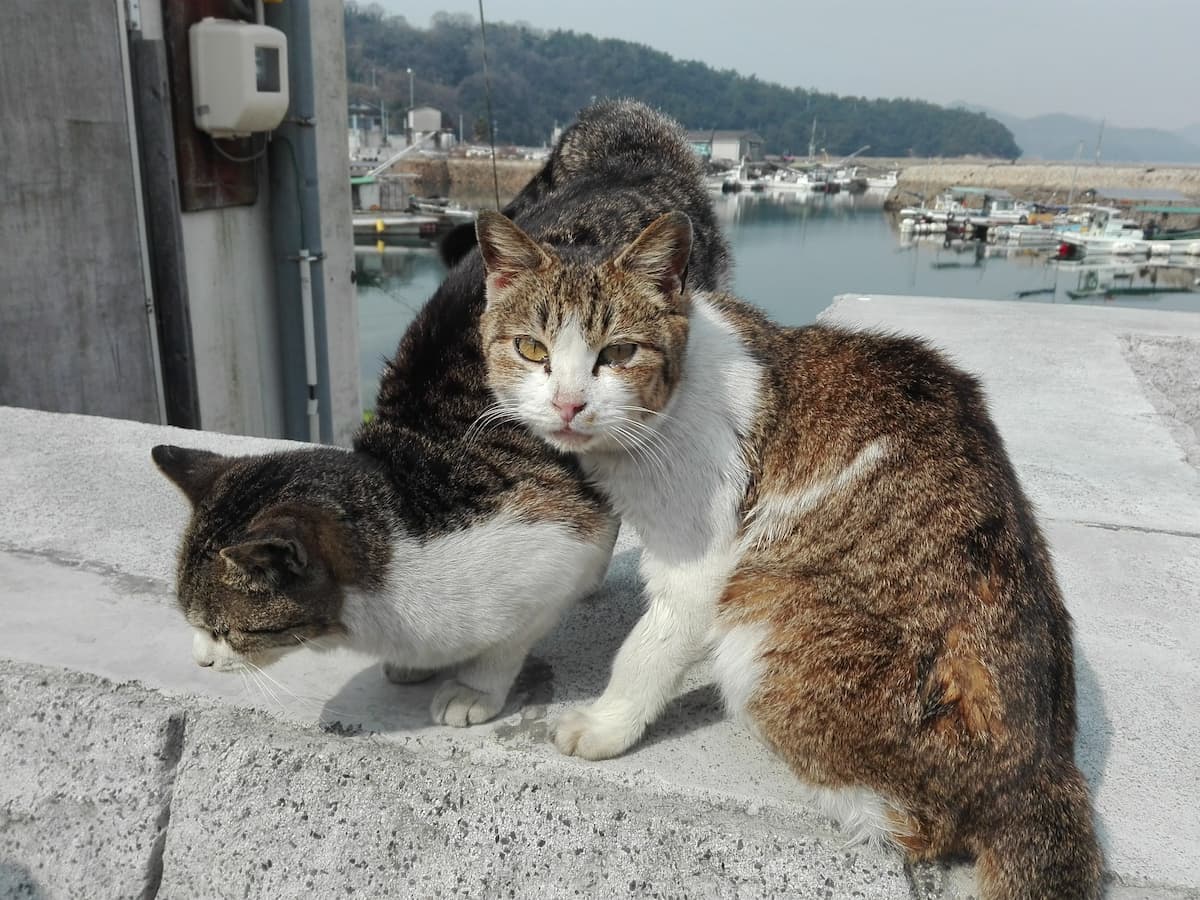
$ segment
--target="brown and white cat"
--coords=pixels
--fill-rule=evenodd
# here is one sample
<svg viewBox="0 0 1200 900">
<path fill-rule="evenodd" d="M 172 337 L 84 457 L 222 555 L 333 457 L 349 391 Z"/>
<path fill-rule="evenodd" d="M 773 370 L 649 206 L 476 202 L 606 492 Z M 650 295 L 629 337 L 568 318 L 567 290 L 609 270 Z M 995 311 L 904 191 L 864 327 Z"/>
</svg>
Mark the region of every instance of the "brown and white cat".
<svg viewBox="0 0 1200 900">
<path fill-rule="evenodd" d="M 687 215 L 667 213 L 618 253 L 581 259 L 538 244 L 501 214 L 481 215 L 477 233 L 489 276 L 482 332 L 491 388 L 548 445 L 578 454 L 584 468 L 641 537 L 648 608 L 615 657 L 610 683 L 596 703 L 563 716 L 554 739 L 562 752 L 596 760 L 631 748 L 671 698 L 685 669 L 708 650 L 727 705 L 810 786 L 824 809 L 857 837 L 890 840 L 916 859 L 972 854 L 987 898 L 1096 898 L 1102 866 L 1085 782 L 1072 759 L 1076 724 L 1071 627 L 1043 540 L 975 381 L 919 341 L 822 327 L 781 328 L 733 296 L 686 290 L 681 282 L 693 241 Z"/>
<path fill-rule="evenodd" d="M 375 417 L 356 437 L 354 453 L 325 448 L 238 458 L 167 446 L 154 447 L 153 459 L 194 506 L 179 552 L 176 593 L 192 629 L 195 661 L 220 670 L 267 664 L 291 649 L 347 645 L 386 661 L 389 677 L 399 681 L 410 671 L 454 670 L 432 700 L 434 721 L 460 726 L 485 721 L 498 713 L 530 647 L 555 624 L 566 605 L 592 590 L 605 575 L 617 524 L 602 496 L 582 476 L 577 462 L 530 435 L 489 392 L 477 325 L 484 305 L 484 269 L 478 253 L 464 246 L 464 256 L 409 328 L 383 376 Z M 719 287 L 727 272 L 727 256 L 696 161 L 678 125 L 636 102 L 612 102 L 590 107 L 565 133 L 543 170 L 508 208 L 530 232 L 553 244 L 615 251 L 666 210 L 684 207 L 698 224 L 693 279 L 707 290 Z"/>
</svg>

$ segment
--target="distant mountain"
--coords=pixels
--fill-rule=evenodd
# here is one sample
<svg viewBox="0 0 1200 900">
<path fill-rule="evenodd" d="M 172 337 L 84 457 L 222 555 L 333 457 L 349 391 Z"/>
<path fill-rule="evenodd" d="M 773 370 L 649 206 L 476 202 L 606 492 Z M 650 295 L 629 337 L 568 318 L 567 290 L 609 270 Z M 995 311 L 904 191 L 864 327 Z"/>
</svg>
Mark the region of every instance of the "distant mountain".
<svg viewBox="0 0 1200 900">
<path fill-rule="evenodd" d="M 1025 119 L 1001 111 L 963 103 L 955 105 L 968 110 L 987 114 L 1009 128 L 1026 159 L 1059 160 L 1069 161 L 1075 158 L 1080 141 L 1084 142 L 1082 159 L 1094 161 L 1101 123 L 1097 120 L 1065 114 L 1050 114 Z M 1200 123 L 1180 132 L 1143 128 L 1127 128 L 1105 123 L 1101 147 L 1101 160 L 1109 162 L 1200 163 Z"/>
<path fill-rule="evenodd" d="M 526 26 L 488 22 L 487 39 L 491 115 L 500 143 L 538 145 L 547 141 L 554 126 L 569 123 L 581 107 L 600 98 L 630 97 L 640 99 L 668 113 L 691 130 L 753 130 L 763 138 L 765 152 L 804 155 L 816 120 L 816 144 L 835 158 L 869 145 L 871 156 L 957 156 L 971 154 L 1012 159 L 1021 153 L 1005 126 L 985 115 L 909 99 L 868 99 L 786 87 L 692 61 L 681 61 L 644 45 L 565 31 L 540 31 Z M 417 105 L 428 104 L 442 111 L 444 123 L 462 124 L 468 138 L 487 134 L 489 104 L 478 22 L 469 16 L 436 14 L 429 29 L 415 28 L 400 16 L 389 16 L 378 6 L 350 2 L 344 9 L 349 96 L 353 102 L 383 103 L 398 119 L 412 94 Z"/>
<path fill-rule="evenodd" d="M 1188 141 L 1200 146 L 1200 121 L 1184 128 L 1178 130 L 1176 133 Z"/>
</svg>

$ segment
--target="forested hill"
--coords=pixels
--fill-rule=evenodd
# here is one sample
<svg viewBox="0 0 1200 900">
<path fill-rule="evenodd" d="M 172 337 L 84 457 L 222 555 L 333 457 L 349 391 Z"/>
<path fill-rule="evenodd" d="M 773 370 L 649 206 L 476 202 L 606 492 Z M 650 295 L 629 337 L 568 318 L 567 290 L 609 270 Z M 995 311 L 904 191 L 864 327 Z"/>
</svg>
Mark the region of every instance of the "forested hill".
<svg viewBox="0 0 1200 900">
<path fill-rule="evenodd" d="M 487 37 L 493 113 L 499 143 L 537 145 L 546 143 L 555 123 L 567 125 L 581 107 L 598 98 L 636 97 L 675 117 L 689 129 L 749 129 L 763 136 L 767 153 L 805 154 L 815 117 L 817 146 L 838 157 L 869 144 L 871 156 L 954 156 L 976 154 L 1014 159 L 1021 153 L 1007 127 L 983 114 L 911 100 L 869 100 L 785 87 L 692 61 L 680 61 L 643 45 L 564 31 L 540 31 L 528 26 L 487 23 Z M 467 138 L 485 135 L 486 103 L 479 23 L 467 16 L 437 15 L 429 29 L 414 28 L 401 16 L 388 16 L 380 7 L 349 2 L 346 6 L 346 41 L 351 100 L 384 101 L 397 123 L 409 101 L 409 67 L 413 70 L 414 103 L 441 109 L 447 125 L 457 128 L 462 113 Z"/>
</svg>

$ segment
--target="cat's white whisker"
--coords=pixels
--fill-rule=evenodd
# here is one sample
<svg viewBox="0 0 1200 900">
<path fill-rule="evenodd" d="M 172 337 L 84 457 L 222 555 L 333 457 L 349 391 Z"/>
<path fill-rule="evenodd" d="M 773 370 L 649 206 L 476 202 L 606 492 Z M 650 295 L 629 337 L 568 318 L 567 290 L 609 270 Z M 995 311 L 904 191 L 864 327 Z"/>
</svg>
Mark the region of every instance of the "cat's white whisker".
<svg viewBox="0 0 1200 900">
<path fill-rule="evenodd" d="M 656 460 L 646 450 L 635 434 L 619 424 L 614 424 L 611 429 L 612 436 L 629 456 L 635 467 L 644 479 L 650 479 L 653 473 L 649 467 L 653 466 L 654 471 L 661 473 L 661 466 L 655 465 Z M 632 445 L 632 449 L 619 440 L 619 436 L 623 436 Z M 643 468 L 643 460 L 648 465 Z"/>
<path fill-rule="evenodd" d="M 612 408 L 621 411 L 639 412 L 654 416 L 658 418 L 663 422 L 672 420 L 672 416 L 666 412 L 653 410 L 642 406 L 632 405 L 619 405 Z"/>
<path fill-rule="evenodd" d="M 281 691 L 295 700 L 305 707 L 312 708 L 324 708 L 324 702 L 319 698 L 302 695 L 298 693 L 272 676 L 260 667 L 256 666 L 251 664 L 260 676 L 264 678 Z"/>
<path fill-rule="evenodd" d="M 281 712 L 286 713 L 286 709 L 281 701 L 259 676 L 262 671 L 252 664 L 247 663 L 247 673 L 262 695 L 264 700 L 268 705 L 272 702 L 279 706 Z"/>
<path fill-rule="evenodd" d="M 625 452 L 636 467 L 641 471 L 641 466 L 639 458 L 635 454 L 620 438 L 624 433 L 619 426 L 614 426 L 612 436 L 615 443 Z M 632 441 L 632 437 L 628 439 Z"/>
<path fill-rule="evenodd" d="M 669 446 L 665 438 L 644 424 L 628 418 L 622 418 L 619 426 L 626 430 L 638 450 L 646 455 L 655 466 L 659 474 L 664 478 L 668 477 L 669 471 L 668 461 L 669 451 Z"/>
<path fill-rule="evenodd" d="M 490 428 L 504 421 L 520 421 L 517 414 L 518 408 L 518 402 L 510 399 L 501 399 L 490 404 L 474 421 L 468 428 L 462 439 L 462 446 L 464 451 L 469 448 L 472 444 Z"/>
</svg>

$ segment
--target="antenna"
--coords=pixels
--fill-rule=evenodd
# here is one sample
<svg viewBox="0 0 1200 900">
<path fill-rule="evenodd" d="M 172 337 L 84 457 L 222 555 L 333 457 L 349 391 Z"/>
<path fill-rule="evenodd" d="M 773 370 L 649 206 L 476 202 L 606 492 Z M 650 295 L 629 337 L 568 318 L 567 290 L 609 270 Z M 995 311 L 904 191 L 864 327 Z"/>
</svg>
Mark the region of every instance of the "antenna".
<svg viewBox="0 0 1200 900">
<path fill-rule="evenodd" d="M 481 31 L 482 54 L 485 85 L 485 90 L 488 118 L 489 137 L 491 149 L 491 156 L 496 207 L 497 211 L 500 210 L 495 140 L 495 121 L 493 116 L 486 46 L 486 32 L 483 5 L 483 0 L 478 0 Z"/>
</svg>

